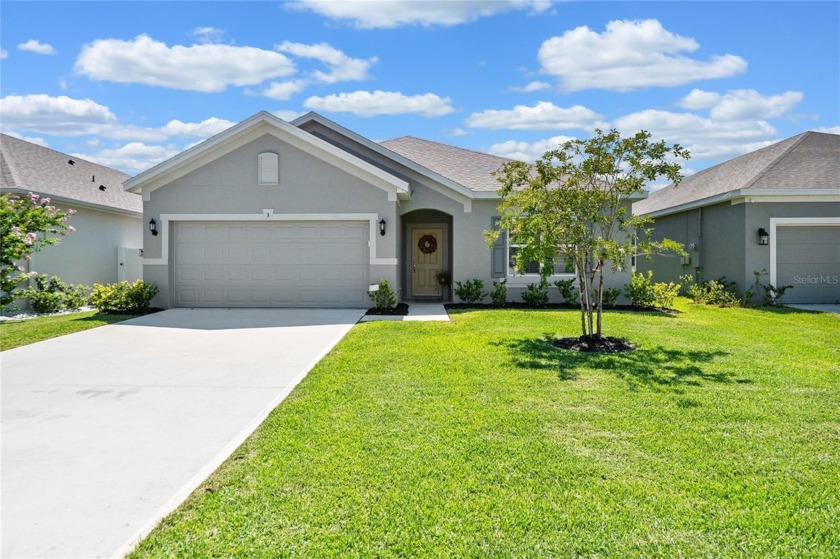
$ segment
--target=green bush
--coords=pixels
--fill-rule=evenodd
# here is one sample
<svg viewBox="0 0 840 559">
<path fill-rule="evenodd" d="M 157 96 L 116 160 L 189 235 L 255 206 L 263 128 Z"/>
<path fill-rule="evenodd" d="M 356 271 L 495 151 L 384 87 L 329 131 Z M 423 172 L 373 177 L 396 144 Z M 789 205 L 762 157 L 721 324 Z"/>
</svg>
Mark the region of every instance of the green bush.
<svg viewBox="0 0 840 559">
<path fill-rule="evenodd" d="M 454 292 L 456 296 L 464 302 L 470 304 L 480 302 L 483 298 L 487 296 L 487 292 L 483 291 L 484 286 L 483 281 L 479 279 L 475 279 L 471 280 L 467 280 L 464 282 L 456 281 Z"/>
<path fill-rule="evenodd" d="M 622 291 L 620 288 L 608 288 L 603 291 L 603 305 L 606 307 L 615 307 L 618 297 L 621 295 Z"/>
<path fill-rule="evenodd" d="M 493 306 L 505 306 L 507 302 L 507 278 L 502 280 L 493 282 L 493 288 L 490 294 Z"/>
<path fill-rule="evenodd" d="M 549 303 L 548 284 L 544 279 L 538 284 L 531 283 L 527 285 L 526 288 L 521 295 L 522 299 L 528 304 L 536 306 L 545 306 Z"/>
<path fill-rule="evenodd" d="M 391 289 L 388 281 L 383 279 L 378 283 L 379 289 L 368 294 L 376 309 L 386 309 L 393 308 L 396 304 L 396 296 L 393 290 Z"/>
<path fill-rule="evenodd" d="M 681 288 L 681 284 L 659 282 L 655 284 L 652 280 L 653 272 L 649 271 L 646 277 L 643 273 L 633 273 L 630 283 L 625 285 L 624 290 L 625 295 L 630 299 L 632 305 L 639 306 L 650 306 L 666 308 L 671 308 Z"/>
<path fill-rule="evenodd" d="M 142 280 L 138 280 L 132 284 L 127 281 L 104 285 L 96 283 L 90 297 L 91 304 L 101 311 L 108 312 L 143 312 L 148 311 L 151 301 L 159 290 L 155 283 L 147 283 Z"/>
<path fill-rule="evenodd" d="M 554 285 L 557 287 L 564 302 L 568 304 L 577 305 L 580 303 L 579 292 L 576 286 L 577 280 L 573 278 L 572 279 L 560 280 L 554 282 Z"/>
<path fill-rule="evenodd" d="M 35 286 L 24 291 L 24 295 L 29 301 L 31 308 L 37 312 L 44 313 L 51 313 L 71 309 L 76 309 L 88 304 L 87 286 L 79 285 L 75 286 L 66 283 L 56 276 L 48 277 L 45 273 L 34 277 Z"/>
<path fill-rule="evenodd" d="M 714 280 L 707 281 L 697 284 L 691 275 L 680 277 L 687 286 L 685 293 L 694 303 L 721 307 L 731 307 L 738 306 L 740 302 L 736 294 L 737 287 L 734 282 L 727 282 L 724 277 Z M 751 299 L 751 295 L 744 296 Z"/>
</svg>

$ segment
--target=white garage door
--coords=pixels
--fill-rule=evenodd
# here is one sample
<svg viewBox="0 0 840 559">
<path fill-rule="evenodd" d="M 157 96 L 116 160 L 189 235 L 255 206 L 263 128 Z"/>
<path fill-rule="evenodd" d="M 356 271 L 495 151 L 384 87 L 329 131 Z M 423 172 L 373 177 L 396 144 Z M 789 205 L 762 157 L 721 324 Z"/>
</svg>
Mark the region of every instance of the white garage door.
<svg viewBox="0 0 840 559">
<path fill-rule="evenodd" d="M 173 291 L 174 305 L 180 307 L 367 307 L 369 302 L 367 295 L 369 264 L 368 239 L 369 223 L 361 222 L 178 222 L 174 229 L 174 272 Z"/>
<path fill-rule="evenodd" d="M 840 226 L 777 226 L 776 257 L 776 281 L 778 285 L 793 285 L 783 298 L 783 303 L 833 303 L 840 302 Z"/>
</svg>

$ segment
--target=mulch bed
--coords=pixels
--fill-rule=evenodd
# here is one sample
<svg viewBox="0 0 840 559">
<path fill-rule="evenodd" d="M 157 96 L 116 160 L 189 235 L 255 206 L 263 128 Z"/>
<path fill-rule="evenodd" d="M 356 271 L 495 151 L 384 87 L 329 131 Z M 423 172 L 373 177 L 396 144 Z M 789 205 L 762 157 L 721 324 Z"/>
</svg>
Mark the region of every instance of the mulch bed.
<svg viewBox="0 0 840 559">
<path fill-rule="evenodd" d="M 604 337 L 598 338 L 594 337 L 583 336 L 579 337 L 571 337 L 555 339 L 550 342 L 557 348 L 583 352 L 618 353 L 636 350 L 634 345 L 621 339 L 612 337 Z"/>
<path fill-rule="evenodd" d="M 399 316 L 404 316 L 408 315 L 409 311 L 409 306 L 405 303 L 398 303 L 395 307 L 389 308 L 378 308 L 374 307 L 367 310 L 365 314 L 368 315 L 376 315 Z"/>
</svg>

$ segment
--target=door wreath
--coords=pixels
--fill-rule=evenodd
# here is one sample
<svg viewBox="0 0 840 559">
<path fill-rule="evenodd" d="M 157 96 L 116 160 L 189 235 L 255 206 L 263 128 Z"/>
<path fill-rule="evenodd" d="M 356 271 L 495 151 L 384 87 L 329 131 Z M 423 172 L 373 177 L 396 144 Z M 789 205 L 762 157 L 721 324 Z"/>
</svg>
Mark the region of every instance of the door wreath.
<svg viewBox="0 0 840 559">
<path fill-rule="evenodd" d="M 418 242 L 418 247 L 422 253 L 427 254 L 433 254 L 437 249 L 437 242 L 436 238 L 432 235 L 427 234 L 421 237 Z"/>
</svg>

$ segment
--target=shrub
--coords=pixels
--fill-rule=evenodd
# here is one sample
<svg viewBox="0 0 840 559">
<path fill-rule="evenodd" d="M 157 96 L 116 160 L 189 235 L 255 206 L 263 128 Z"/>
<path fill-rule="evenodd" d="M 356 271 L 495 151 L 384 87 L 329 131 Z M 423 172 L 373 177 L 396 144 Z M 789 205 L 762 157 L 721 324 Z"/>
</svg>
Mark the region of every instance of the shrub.
<svg viewBox="0 0 840 559">
<path fill-rule="evenodd" d="M 576 286 L 577 280 L 573 278 L 574 279 L 561 280 L 555 281 L 554 284 L 557 287 L 564 302 L 568 304 L 577 305 L 580 303 L 579 292 Z"/>
<path fill-rule="evenodd" d="M 75 309 L 84 306 L 88 303 L 87 286 L 79 285 L 75 286 L 65 283 L 57 276 L 49 277 L 44 273 L 34 278 L 35 286 L 26 290 L 24 294 L 33 310 L 43 313 L 51 313 L 68 309 Z"/>
<path fill-rule="evenodd" d="M 652 306 L 654 302 L 654 298 L 652 277 L 653 273 L 649 271 L 647 276 L 641 273 L 632 273 L 631 282 L 624 286 L 624 293 L 628 298 L 633 306 Z"/>
<path fill-rule="evenodd" d="M 505 306 L 507 302 L 507 278 L 502 280 L 493 282 L 493 288 L 490 294 L 493 306 Z"/>
<path fill-rule="evenodd" d="M 680 278 L 689 286 L 686 290 L 686 295 L 695 303 L 723 307 L 732 307 L 740 304 L 735 292 L 737 286 L 732 282 L 727 282 L 724 277 L 717 280 L 711 280 L 698 284 L 694 283 L 693 277 L 689 275 Z"/>
<path fill-rule="evenodd" d="M 142 280 L 138 280 L 132 284 L 126 281 L 105 285 L 96 283 L 90 297 L 91 304 L 101 311 L 108 312 L 144 312 L 148 310 L 152 299 L 157 295 L 159 289 L 155 283 L 147 283 Z"/>
<path fill-rule="evenodd" d="M 528 304 L 536 306 L 543 306 L 547 305 L 549 301 L 548 288 L 548 284 L 544 279 L 538 284 L 533 284 L 535 283 L 528 284 L 526 288 L 521 295 L 522 299 Z"/>
<path fill-rule="evenodd" d="M 483 281 L 479 279 L 475 279 L 462 282 L 456 281 L 454 292 L 457 297 L 466 303 L 470 304 L 480 302 L 488 294 L 483 290 L 484 286 Z"/>
<path fill-rule="evenodd" d="M 659 282 L 652 285 L 654 306 L 665 308 L 672 308 L 675 300 L 681 288 L 680 284 Z"/>
<path fill-rule="evenodd" d="M 618 297 L 621 295 L 622 291 L 620 288 L 608 288 L 603 291 L 603 305 L 606 307 L 615 307 Z"/>
<path fill-rule="evenodd" d="M 393 308 L 396 304 L 396 296 L 393 290 L 391 289 L 388 281 L 383 279 L 378 284 L 378 290 L 368 293 L 376 309 L 384 309 Z"/>
<path fill-rule="evenodd" d="M 777 306 L 781 305 L 781 299 L 787 291 L 793 287 L 792 285 L 780 286 L 774 286 L 770 283 L 761 285 L 764 290 L 763 301 L 764 306 Z"/>
</svg>

